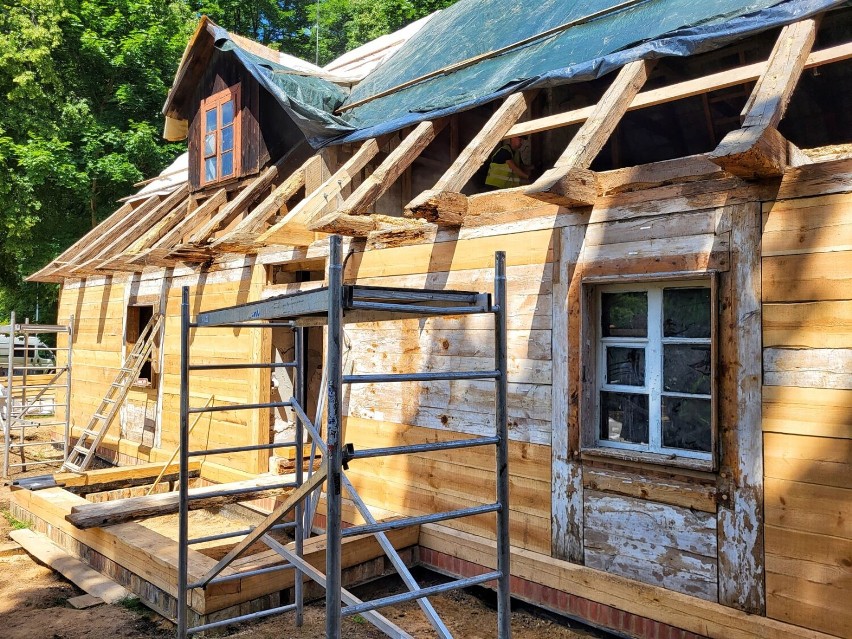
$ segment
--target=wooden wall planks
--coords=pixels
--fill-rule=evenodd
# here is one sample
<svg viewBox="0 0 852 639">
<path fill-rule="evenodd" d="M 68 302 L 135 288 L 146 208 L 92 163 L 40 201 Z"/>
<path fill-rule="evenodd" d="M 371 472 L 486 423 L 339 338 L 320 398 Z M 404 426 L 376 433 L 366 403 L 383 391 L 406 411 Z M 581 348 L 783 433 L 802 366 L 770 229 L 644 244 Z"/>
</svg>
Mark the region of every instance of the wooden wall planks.
<svg viewBox="0 0 852 639">
<path fill-rule="evenodd" d="M 584 536 L 586 565 L 650 584 L 661 586 L 715 602 L 718 595 L 716 515 L 680 507 L 654 503 L 629 497 L 616 496 L 588 489 L 584 491 Z"/>
<path fill-rule="evenodd" d="M 852 615 L 848 605 L 852 584 L 852 409 L 852 217 L 852 194 L 837 194 L 778 201 L 764 205 L 763 262 L 763 326 L 764 346 L 763 429 L 764 433 L 767 591 L 767 616 L 838 636 L 852 636 Z"/>
</svg>

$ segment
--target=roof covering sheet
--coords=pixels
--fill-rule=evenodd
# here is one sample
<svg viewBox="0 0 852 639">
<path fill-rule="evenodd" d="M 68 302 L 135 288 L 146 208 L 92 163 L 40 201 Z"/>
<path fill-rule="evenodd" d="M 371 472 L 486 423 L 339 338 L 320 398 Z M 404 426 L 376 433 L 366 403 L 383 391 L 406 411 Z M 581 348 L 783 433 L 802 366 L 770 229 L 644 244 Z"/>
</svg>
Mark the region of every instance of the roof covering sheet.
<svg viewBox="0 0 852 639">
<path fill-rule="evenodd" d="M 383 64 L 352 89 L 348 97 L 341 88 L 323 79 L 303 77 L 255 56 L 227 41 L 227 32 L 221 29 L 222 48 L 231 47 L 257 79 L 275 96 L 316 148 L 325 144 L 357 141 L 398 130 L 423 120 L 449 115 L 524 89 L 597 79 L 633 60 L 699 54 L 757 33 L 796 21 L 848 2 L 843 0 L 575 0 L 462 0 L 434 17 Z"/>
</svg>

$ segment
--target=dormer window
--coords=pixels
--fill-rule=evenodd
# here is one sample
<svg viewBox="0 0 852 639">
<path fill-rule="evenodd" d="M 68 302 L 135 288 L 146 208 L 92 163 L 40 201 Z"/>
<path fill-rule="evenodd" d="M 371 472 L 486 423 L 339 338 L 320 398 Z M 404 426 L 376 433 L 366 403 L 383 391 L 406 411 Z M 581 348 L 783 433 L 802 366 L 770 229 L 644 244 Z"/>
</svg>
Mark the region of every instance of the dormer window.
<svg viewBox="0 0 852 639">
<path fill-rule="evenodd" d="M 208 184 L 231 178 L 239 174 L 240 166 L 240 116 L 239 91 L 240 87 L 239 83 L 204 99 L 201 104 L 202 124 L 201 163 L 201 185 Z"/>
</svg>

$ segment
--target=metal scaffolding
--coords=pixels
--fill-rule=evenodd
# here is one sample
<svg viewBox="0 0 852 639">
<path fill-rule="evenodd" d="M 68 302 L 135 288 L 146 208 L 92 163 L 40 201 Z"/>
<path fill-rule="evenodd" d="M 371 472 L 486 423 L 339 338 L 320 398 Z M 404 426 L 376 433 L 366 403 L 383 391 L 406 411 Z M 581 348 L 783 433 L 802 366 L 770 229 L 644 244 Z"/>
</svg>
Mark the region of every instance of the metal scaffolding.
<svg viewBox="0 0 852 639">
<path fill-rule="evenodd" d="M 6 338 L 6 352 L 0 351 L 0 417 L 3 433 L 3 477 L 9 477 L 11 469 L 63 463 L 68 454 L 70 429 L 71 365 L 73 315 L 68 325 L 45 325 L 31 324 L 27 321 L 21 324 L 16 323 L 16 315 L 12 311 L 9 325 L 0 327 L 0 335 Z M 62 457 L 26 460 L 25 450 L 30 447 L 48 445 L 62 450 Z M 67 345 L 48 346 L 42 339 L 49 335 L 57 338 L 62 334 L 67 335 Z M 50 439 L 28 439 L 29 434 L 44 428 L 52 428 Z M 20 461 L 12 464 L 11 456 L 13 451 L 19 451 Z M 64 364 L 59 364 L 59 355 L 64 355 Z M 62 405 L 56 400 L 62 398 Z"/>
<path fill-rule="evenodd" d="M 179 567 L 178 584 L 177 635 L 179 639 L 211 628 L 288 611 L 296 611 L 296 625 L 302 625 L 303 577 L 319 583 L 326 591 L 326 637 L 340 639 L 342 617 L 358 614 L 391 637 L 411 636 L 376 611 L 383 607 L 415 599 L 440 638 L 453 637 L 427 598 L 431 595 L 496 581 L 498 598 L 498 638 L 510 639 L 510 588 L 506 298 L 505 253 L 495 253 L 494 301 L 487 293 L 373 287 L 344 284 L 340 236 L 330 236 L 328 286 L 233 307 L 200 313 L 194 322 L 190 320 L 188 287 L 183 289 L 181 344 Z M 494 380 L 495 386 L 496 435 L 492 436 L 358 451 L 340 439 L 343 432 L 342 393 L 344 384 L 418 382 L 438 380 Z M 211 537 L 189 538 L 189 460 L 195 456 L 286 447 L 296 448 L 295 478 L 279 486 L 293 491 L 257 528 L 229 534 L 247 536 L 201 579 L 190 584 L 187 571 L 189 546 Z M 496 498 L 494 503 L 437 513 L 378 522 L 343 471 L 351 462 L 374 457 L 448 450 L 493 445 L 496 451 Z M 469 314 L 493 314 L 495 323 L 495 358 L 492 370 L 371 374 L 343 374 L 343 323 Z M 497 569 L 478 576 L 421 588 L 388 538 L 385 531 L 493 512 L 497 520 Z M 270 570 L 296 570 L 294 604 L 189 627 L 189 598 L 192 590 Z M 189 449 L 189 415 L 217 410 L 254 410 L 287 406 L 296 414 L 296 441 L 201 451 Z M 190 331 L 213 327 L 268 328 L 291 325 L 295 333 L 295 356 L 292 363 L 190 364 Z M 282 402 L 191 408 L 189 404 L 189 375 L 193 370 L 289 367 L 294 369 L 293 398 Z M 343 538 L 373 533 L 409 591 L 371 601 L 361 601 L 343 588 L 341 559 Z M 312 421 L 307 414 L 307 355 L 306 326 L 326 325 L 326 361 L 320 400 L 327 404 L 327 423 L 323 434 L 319 417 Z M 326 485 L 326 568 L 324 574 L 307 563 L 302 556 L 303 541 L 313 532 L 314 504 L 324 481 Z M 287 560 L 283 566 L 218 576 L 228 565 L 259 539 Z M 366 523 L 343 528 L 342 502 L 344 490 Z M 295 541 L 287 547 L 265 533 L 283 527 L 294 531 Z M 311 461 L 306 472 L 302 469 L 307 438 L 311 440 Z M 318 447 L 323 464 L 314 471 L 313 451 Z M 290 513 L 296 514 L 292 522 L 280 523 Z"/>
</svg>

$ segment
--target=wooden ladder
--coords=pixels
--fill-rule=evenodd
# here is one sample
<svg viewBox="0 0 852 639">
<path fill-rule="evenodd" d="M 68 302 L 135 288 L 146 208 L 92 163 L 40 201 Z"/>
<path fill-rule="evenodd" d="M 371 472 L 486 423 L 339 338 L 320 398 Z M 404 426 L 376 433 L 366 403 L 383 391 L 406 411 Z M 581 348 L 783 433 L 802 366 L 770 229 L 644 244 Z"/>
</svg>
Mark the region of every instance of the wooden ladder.
<svg viewBox="0 0 852 639">
<path fill-rule="evenodd" d="M 75 445 L 70 450 L 67 458 L 60 471 L 83 472 L 88 468 L 94 456 L 95 450 L 100 443 L 128 393 L 130 387 L 136 380 L 153 348 L 155 338 L 158 333 L 164 316 L 155 313 L 144 328 L 132 350 L 127 356 L 97 409 L 84 429 Z"/>
</svg>

